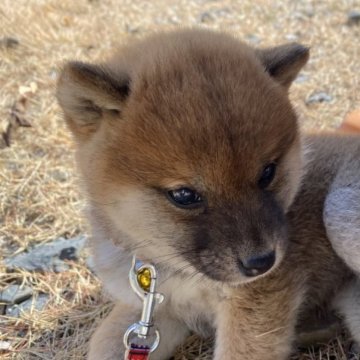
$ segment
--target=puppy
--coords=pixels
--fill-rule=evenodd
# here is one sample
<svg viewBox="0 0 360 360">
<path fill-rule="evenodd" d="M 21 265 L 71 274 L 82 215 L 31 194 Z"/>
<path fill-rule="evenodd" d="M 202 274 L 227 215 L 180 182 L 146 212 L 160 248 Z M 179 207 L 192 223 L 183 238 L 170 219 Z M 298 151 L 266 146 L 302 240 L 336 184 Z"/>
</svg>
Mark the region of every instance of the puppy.
<svg viewBox="0 0 360 360">
<path fill-rule="evenodd" d="M 306 313 L 317 306 L 332 306 L 335 296 L 352 287 L 353 272 L 334 251 L 328 237 L 323 215 L 336 218 L 336 200 L 328 196 L 338 186 L 347 187 L 346 179 L 349 167 L 355 177 L 359 168 L 360 142 L 357 137 L 333 135 L 307 135 L 303 141 L 299 133 L 296 114 L 288 98 L 288 89 L 309 56 L 308 48 L 298 44 L 289 44 L 267 49 L 254 49 L 225 34 L 202 30 L 182 30 L 151 36 L 126 47 L 101 66 L 70 61 L 63 69 L 58 83 L 57 96 L 67 123 L 78 145 L 77 158 L 89 204 L 89 218 L 93 231 L 91 242 L 98 273 L 117 304 L 92 337 L 88 359 L 120 359 L 125 355 L 122 338 L 127 327 L 140 319 L 141 304 L 128 285 L 128 273 L 133 253 L 141 260 L 154 263 L 159 271 L 159 291 L 167 296 L 165 302 L 157 308 L 155 319 L 162 337 L 160 345 L 153 355 L 156 360 L 166 360 L 193 330 L 204 337 L 216 332 L 215 359 L 270 360 L 288 359 L 298 323 Z M 338 304 L 348 320 L 354 307 L 339 299 Z M 306 163 L 302 143 L 310 148 L 311 154 Z"/>
</svg>

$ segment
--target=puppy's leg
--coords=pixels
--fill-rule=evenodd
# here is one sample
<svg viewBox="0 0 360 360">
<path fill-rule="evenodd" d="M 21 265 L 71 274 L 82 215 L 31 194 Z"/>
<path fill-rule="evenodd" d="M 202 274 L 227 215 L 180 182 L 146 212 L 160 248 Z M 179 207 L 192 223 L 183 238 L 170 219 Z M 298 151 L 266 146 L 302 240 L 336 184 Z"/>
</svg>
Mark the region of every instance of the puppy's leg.
<svg viewBox="0 0 360 360">
<path fill-rule="evenodd" d="M 358 277 L 358 279 L 345 288 L 339 295 L 335 303 L 340 313 L 344 316 L 346 325 L 351 333 L 355 342 L 360 346 L 360 189 L 358 185 L 358 175 L 357 166 L 349 167 L 356 170 L 354 174 L 347 171 L 340 172 L 325 202 L 323 218 L 328 237 L 336 253 L 341 257 L 348 267 L 352 269 Z"/>
<path fill-rule="evenodd" d="M 340 187 L 332 190 L 326 198 L 323 217 L 328 237 L 335 251 L 344 261 L 350 268 L 360 275 L 360 188 L 346 186 L 348 187 Z"/>
<path fill-rule="evenodd" d="M 352 336 L 354 341 L 360 346 L 360 280 L 356 280 L 347 286 L 338 296 L 336 300 L 335 305 L 339 311 L 344 317 L 345 322 Z"/>
<path fill-rule="evenodd" d="M 125 351 L 123 344 L 123 336 L 128 326 L 132 324 L 140 319 L 140 311 L 122 303 L 117 303 L 107 318 L 101 324 L 92 337 L 90 343 L 90 347 L 88 356 L 88 360 L 123 360 Z M 185 325 L 164 311 L 160 311 L 156 316 L 155 321 L 161 335 L 161 341 L 159 346 L 152 356 L 158 360 L 164 360 L 170 357 L 173 353 L 176 347 L 182 343 L 189 333 Z"/>
<path fill-rule="evenodd" d="M 302 302 L 304 291 L 297 286 L 283 284 L 278 280 L 278 288 L 267 289 L 266 281 L 270 281 L 265 278 L 264 285 L 250 284 L 233 291 L 228 298 L 221 303 L 217 319 L 217 332 L 215 354 L 215 360 L 286 360 L 290 355 L 295 334 L 295 329 L 299 307 Z"/>
<path fill-rule="evenodd" d="M 88 360 L 97 360 L 101 359 L 108 360 L 123 359 L 125 351 L 123 344 L 123 336 L 128 326 L 137 321 L 139 315 L 139 311 L 127 305 L 121 303 L 117 303 L 114 308 L 106 318 L 104 319 L 91 338 L 88 356 Z"/>
</svg>

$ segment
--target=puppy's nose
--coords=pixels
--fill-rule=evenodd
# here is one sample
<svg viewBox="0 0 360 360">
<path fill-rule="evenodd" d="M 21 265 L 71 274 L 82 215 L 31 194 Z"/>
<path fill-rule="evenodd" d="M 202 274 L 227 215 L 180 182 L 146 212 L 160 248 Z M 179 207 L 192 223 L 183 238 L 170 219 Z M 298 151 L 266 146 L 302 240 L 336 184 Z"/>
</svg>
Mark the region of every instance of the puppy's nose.
<svg viewBox="0 0 360 360">
<path fill-rule="evenodd" d="M 266 273 L 274 265 L 276 256 L 275 255 L 275 251 L 270 252 L 264 255 L 256 256 L 245 259 L 242 261 L 240 261 L 240 268 L 241 270 L 246 276 L 251 277 L 257 276 Z"/>
</svg>

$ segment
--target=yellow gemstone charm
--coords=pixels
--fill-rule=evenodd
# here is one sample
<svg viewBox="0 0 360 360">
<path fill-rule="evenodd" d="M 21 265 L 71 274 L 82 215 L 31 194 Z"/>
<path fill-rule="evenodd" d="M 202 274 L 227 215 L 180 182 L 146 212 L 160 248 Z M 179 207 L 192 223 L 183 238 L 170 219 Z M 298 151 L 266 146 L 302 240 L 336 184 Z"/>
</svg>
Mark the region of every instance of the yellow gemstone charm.
<svg viewBox="0 0 360 360">
<path fill-rule="evenodd" d="M 148 291 L 150 290 L 151 280 L 151 273 L 149 269 L 147 268 L 145 268 L 137 272 L 137 280 L 139 284 L 144 291 Z"/>
</svg>

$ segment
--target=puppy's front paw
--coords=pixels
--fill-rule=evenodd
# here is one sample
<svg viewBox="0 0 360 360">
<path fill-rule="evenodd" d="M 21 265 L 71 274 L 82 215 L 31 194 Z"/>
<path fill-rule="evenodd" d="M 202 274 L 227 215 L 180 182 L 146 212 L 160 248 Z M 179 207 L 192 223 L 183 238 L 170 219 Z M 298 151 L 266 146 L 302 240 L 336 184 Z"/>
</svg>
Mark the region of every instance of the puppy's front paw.
<svg viewBox="0 0 360 360">
<path fill-rule="evenodd" d="M 87 359 L 90 360 L 123 360 L 125 353 L 125 349 L 122 342 L 122 332 L 118 331 L 115 331 L 111 334 L 104 328 L 103 323 L 95 333 L 91 339 L 89 351 Z"/>
<path fill-rule="evenodd" d="M 120 360 L 124 359 L 125 352 L 121 344 L 113 344 L 115 343 L 107 342 L 109 343 L 98 344 L 94 344 L 94 346 L 90 346 L 90 348 L 87 359 L 90 360 Z"/>
<path fill-rule="evenodd" d="M 120 360 L 124 359 L 125 352 L 125 348 L 123 344 L 123 337 L 126 330 L 129 325 L 135 322 L 139 315 L 137 311 L 124 304 L 118 303 L 110 313 L 103 321 L 95 332 L 90 341 L 90 345 L 87 360 Z"/>
</svg>

